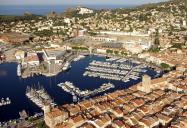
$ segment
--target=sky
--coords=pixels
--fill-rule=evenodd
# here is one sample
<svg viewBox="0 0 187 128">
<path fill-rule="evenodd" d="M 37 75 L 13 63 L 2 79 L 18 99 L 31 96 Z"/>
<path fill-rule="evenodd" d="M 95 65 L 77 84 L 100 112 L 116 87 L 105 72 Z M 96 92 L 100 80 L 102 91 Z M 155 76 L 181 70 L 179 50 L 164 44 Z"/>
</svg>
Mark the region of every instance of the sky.
<svg viewBox="0 0 187 128">
<path fill-rule="evenodd" d="M 106 5 L 112 4 L 116 4 L 120 5 L 118 4 L 129 5 L 139 5 L 148 3 L 152 3 L 165 1 L 167 0 L 0 0 L 0 5 L 63 5 L 68 4 L 83 5 L 96 4 L 94 5 L 98 4 L 96 5 L 103 4 L 108 4 Z"/>
</svg>

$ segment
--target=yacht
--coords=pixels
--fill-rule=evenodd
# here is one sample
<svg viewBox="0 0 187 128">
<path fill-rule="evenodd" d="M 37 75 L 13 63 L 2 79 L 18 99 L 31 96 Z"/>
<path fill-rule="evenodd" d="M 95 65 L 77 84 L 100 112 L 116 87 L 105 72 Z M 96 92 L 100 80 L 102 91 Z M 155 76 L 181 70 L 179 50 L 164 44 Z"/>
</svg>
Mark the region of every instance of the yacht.
<svg viewBox="0 0 187 128">
<path fill-rule="evenodd" d="M 71 67 L 69 62 L 66 62 L 63 67 L 63 69 L 62 67 L 63 71 L 65 71 L 69 69 Z"/>
<path fill-rule="evenodd" d="M 21 65 L 19 63 L 17 66 L 17 75 L 20 76 L 21 76 Z"/>
<path fill-rule="evenodd" d="M 83 55 L 79 55 L 76 59 L 75 57 L 73 61 L 78 61 L 86 57 Z"/>
</svg>

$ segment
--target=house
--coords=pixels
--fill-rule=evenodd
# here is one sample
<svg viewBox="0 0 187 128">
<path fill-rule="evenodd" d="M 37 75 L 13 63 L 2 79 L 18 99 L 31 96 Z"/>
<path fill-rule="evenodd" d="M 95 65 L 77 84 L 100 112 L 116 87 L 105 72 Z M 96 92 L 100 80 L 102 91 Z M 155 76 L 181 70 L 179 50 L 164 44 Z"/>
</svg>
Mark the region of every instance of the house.
<svg viewBox="0 0 187 128">
<path fill-rule="evenodd" d="M 15 56 L 17 60 L 21 60 L 25 58 L 25 52 L 21 50 L 17 50 L 19 51 L 16 51 Z"/>
<path fill-rule="evenodd" d="M 44 120 L 47 126 L 51 128 L 55 128 L 56 125 L 61 123 L 66 120 L 69 116 L 68 117 L 68 112 L 65 111 L 58 108 L 54 108 L 48 112 L 44 112 Z"/>
<path fill-rule="evenodd" d="M 37 53 L 27 53 L 27 55 L 24 59 L 24 62 L 22 63 L 26 63 L 28 65 L 35 66 L 39 66 L 40 63 Z"/>
</svg>

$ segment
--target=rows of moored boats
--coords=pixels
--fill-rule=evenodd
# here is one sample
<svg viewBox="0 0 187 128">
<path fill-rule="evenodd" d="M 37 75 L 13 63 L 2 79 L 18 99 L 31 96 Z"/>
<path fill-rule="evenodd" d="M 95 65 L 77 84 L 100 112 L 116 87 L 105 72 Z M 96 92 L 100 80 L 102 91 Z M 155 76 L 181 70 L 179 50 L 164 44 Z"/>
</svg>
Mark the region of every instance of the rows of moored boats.
<svg viewBox="0 0 187 128">
<path fill-rule="evenodd" d="M 102 78 L 103 79 L 118 80 L 118 81 L 120 80 L 124 82 L 129 82 L 131 78 L 132 79 L 135 80 L 140 79 L 140 74 L 143 73 L 144 73 L 148 70 L 144 69 L 147 67 L 144 65 L 140 65 L 134 66 L 127 63 L 119 63 L 121 64 L 114 62 L 109 62 L 97 61 L 95 60 L 91 62 L 87 68 L 86 66 L 86 70 L 83 75 L 83 76 L 96 77 Z"/>
<path fill-rule="evenodd" d="M 111 57 L 105 60 L 108 61 L 115 61 L 121 58 L 117 57 Z"/>
<path fill-rule="evenodd" d="M 65 91 L 73 95 L 73 96 L 75 95 L 81 97 L 87 97 L 103 92 L 112 88 L 114 88 L 114 85 L 110 83 L 105 83 L 101 85 L 98 89 L 90 90 L 81 90 L 77 87 L 74 86 L 73 83 L 72 83 L 68 81 L 66 81 L 66 82 L 58 84 L 59 88 L 60 87 Z"/>
<path fill-rule="evenodd" d="M 131 58 L 131 59 L 124 58 L 116 57 L 112 57 L 105 60 L 109 62 L 114 62 L 123 63 L 127 61 L 128 59 L 128 61 L 133 63 L 140 64 L 140 62 Z"/>
<path fill-rule="evenodd" d="M 9 97 L 5 98 L 1 98 L 0 103 L 0 107 L 3 106 L 5 106 L 11 104 L 11 101 Z"/>
<path fill-rule="evenodd" d="M 126 63 L 122 64 L 111 62 L 106 62 L 93 60 L 89 65 L 93 66 L 97 66 L 102 67 L 109 68 L 124 69 L 128 70 L 132 68 L 133 66 L 129 64 Z"/>
<path fill-rule="evenodd" d="M 27 97 L 38 106 L 39 106 L 42 110 L 45 104 L 51 104 L 49 105 L 54 106 L 56 105 L 51 98 L 47 93 L 44 88 L 37 89 L 32 87 L 27 87 L 26 94 Z"/>
<path fill-rule="evenodd" d="M 113 69 L 100 67 L 90 66 L 89 66 L 85 69 L 88 70 L 96 72 L 101 72 L 105 73 L 114 74 L 125 75 L 129 72 L 127 70 Z"/>
</svg>

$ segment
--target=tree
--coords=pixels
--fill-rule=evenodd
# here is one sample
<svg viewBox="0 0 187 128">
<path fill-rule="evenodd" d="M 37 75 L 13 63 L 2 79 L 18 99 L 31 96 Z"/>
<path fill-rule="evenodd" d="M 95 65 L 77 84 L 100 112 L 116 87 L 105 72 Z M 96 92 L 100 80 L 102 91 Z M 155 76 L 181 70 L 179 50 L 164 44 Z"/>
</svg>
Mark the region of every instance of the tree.
<svg viewBox="0 0 187 128">
<path fill-rule="evenodd" d="M 133 29 L 131 25 L 129 31 L 129 32 L 133 32 Z"/>
<path fill-rule="evenodd" d="M 115 53 L 116 55 L 120 52 L 118 51 L 114 51 L 114 55 Z"/>
<path fill-rule="evenodd" d="M 160 44 L 160 39 L 158 38 L 160 38 L 158 29 L 156 29 L 155 39 L 154 44 L 155 45 L 158 47 Z"/>
<path fill-rule="evenodd" d="M 158 46 L 154 47 L 156 46 L 152 47 L 148 50 L 151 52 L 159 52 L 160 50 L 160 48 Z"/>
<path fill-rule="evenodd" d="M 110 50 L 108 49 L 106 50 L 107 54 L 113 54 L 113 50 Z"/>
<path fill-rule="evenodd" d="M 94 32 L 89 32 L 87 33 L 91 36 L 96 36 L 98 34 Z"/>
<path fill-rule="evenodd" d="M 123 51 L 122 50 L 121 55 L 127 56 L 127 53 Z"/>
<path fill-rule="evenodd" d="M 182 49 L 182 45 L 184 44 L 181 43 L 173 43 L 171 47 L 172 48 Z"/>
<path fill-rule="evenodd" d="M 165 70 L 170 68 L 170 66 L 169 65 L 165 63 L 162 63 L 160 64 L 161 68 Z"/>
<path fill-rule="evenodd" d="M 45 122 L 43 121 L 42 121 L 37 124 L 37 128 L 46 128 Z"/>
<path fill-rule="evenodd" d="M 28 120 L 31 124 L 34 120 L 33 117 L 29 117 Z"/>
</svg>

